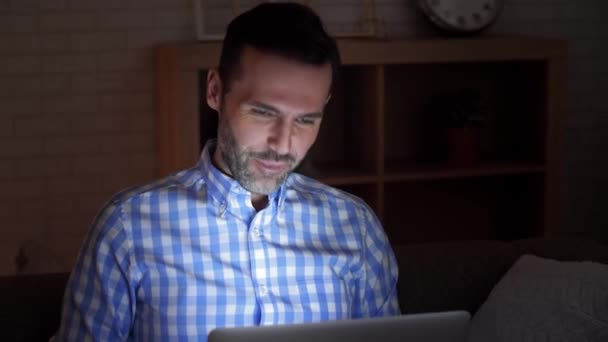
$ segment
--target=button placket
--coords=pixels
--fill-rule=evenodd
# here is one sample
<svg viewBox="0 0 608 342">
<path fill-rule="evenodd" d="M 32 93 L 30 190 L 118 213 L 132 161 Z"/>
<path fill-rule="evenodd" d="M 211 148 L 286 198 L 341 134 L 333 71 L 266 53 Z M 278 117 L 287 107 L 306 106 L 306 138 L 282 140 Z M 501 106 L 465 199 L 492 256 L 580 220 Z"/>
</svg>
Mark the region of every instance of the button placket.
<svg viewBox="0 0 608 342">
<path fill-rule="evenodd" d="M 261 226 L 265 221 L 264 217 L 266 216 L 261 213 L 257 215 L 256 216 L 252 222 L 251 230 L 250 234 L 251 234 L 252 239 L 256 240 L 260 239 L 263 235 L 263 231 L 261 227 Z"/>
<path fill-rule="evenodd" d="M 225 213 L 227 209 L 227 205 L 225 201 L 224 201 L 220 204 L 219 211 L 219 215 L 222 219 L 223 218 L 225 217 Z"/>
<path fill-rule="evenodd" d="M 268 287 L 265 285 L 263 284 L 259 286 L 259 294 L 261 297 L 265 297 L 268 293 Z"/>
<path fill-rule="evenodd" d="M 259 238 L 260 236 L 260 230 L 258 226 L 254 226 L 252 230 L 252 236 L 255 238 Z"/>
</svg>

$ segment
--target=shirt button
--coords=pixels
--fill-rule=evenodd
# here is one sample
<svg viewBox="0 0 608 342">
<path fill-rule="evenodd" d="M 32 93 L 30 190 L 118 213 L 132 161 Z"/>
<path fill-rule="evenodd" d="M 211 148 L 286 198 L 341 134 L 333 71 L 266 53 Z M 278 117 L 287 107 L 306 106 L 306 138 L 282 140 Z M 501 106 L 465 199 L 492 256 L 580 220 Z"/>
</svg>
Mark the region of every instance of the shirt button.
<svg viewBox="0 0 608 342">
<path fill-rule="evenodd" d="M 260 236 L 260 231 L 258 227 L 257 226 L 253 228 L 252 233 L 254 237 L 259 238 Z"/>
<path fill-rule="evenodd" d="M 268 288 L 264 285 L 261 285 L 259 289 L 259 295 L 263 297 L 264 296 L 266 296 L 268 292 Z"/>
</svg>

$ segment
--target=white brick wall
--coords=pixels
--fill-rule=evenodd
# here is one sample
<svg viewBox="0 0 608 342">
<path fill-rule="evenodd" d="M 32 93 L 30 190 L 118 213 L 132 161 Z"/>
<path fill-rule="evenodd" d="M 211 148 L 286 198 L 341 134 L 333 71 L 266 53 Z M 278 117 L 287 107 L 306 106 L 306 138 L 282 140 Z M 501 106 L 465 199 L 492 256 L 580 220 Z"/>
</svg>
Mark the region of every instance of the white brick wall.
<svg viewBox="0 0 608 342">
<path fill-rule="evenodd" d="M 0 0 L 0 220 L 0 275 L 15 272 L 14 259 L 20 246 L 42 245 L 47 246 L 32 258 L 28 271 L 38 272 L 69 269 L 85 232 L 96 212 L 113 193 L 124 187 L 149 180 L 154 177 L 154 65 L 153 46 L 161 42 L 194 39 L 194 32 L 190 0 Z M 608 2 L 600 0 L 507 0 L 503 14 L 491 31 L 518 32 L 564 38 L 570 41 L 569 80 L 570 84 L 569 113 L 562 121 L 563 184 L 562 189 L 562 230 L 567 231 L 598 231 L 608 223 L 604 213 L 608 209 L 604 198 L 608 192 L 608 162 L 607 158 L 608 106 L 604 96 L 608 93 L 608 25 L 602 24 L 602 15 L 608 13 Z M 377 0 L 377 12 L 389 37 L 423 36 L 435 33 L 414 6 L 415 0 Z M 353 19 L 363 12 L 362 1 L 350 0 L 312 1 L 332 31 L 351 31 L 358 28 Z M 231 13 L 224 0 L 217 0 L 211 9 L 212 24 L 222 28 L 222 20 Z"/>
<path fill-rule="evenodd" d="M 7 0 L 0 2 L 0 209 L 0 275 L 15 272 L 14 258 L 21 246 L 47 245 L 42 252 L 33 254 L 27 269 L 34 272 L 66 270 L 70 268 L 84 234 L 97 211 L 112 194 L 124 187 L 153 179 L 155 166 L 154 153 L 154 63 L 153 46 L 164 41 L 193 39 L 191 3 L 186 0 Z"/>
</svg>

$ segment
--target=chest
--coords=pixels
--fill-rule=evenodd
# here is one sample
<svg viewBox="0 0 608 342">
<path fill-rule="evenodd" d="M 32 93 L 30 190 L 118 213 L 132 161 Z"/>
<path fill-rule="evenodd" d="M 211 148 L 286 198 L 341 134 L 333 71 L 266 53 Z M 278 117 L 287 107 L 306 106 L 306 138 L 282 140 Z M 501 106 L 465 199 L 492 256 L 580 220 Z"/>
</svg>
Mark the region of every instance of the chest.
<svg viewBox="0 0 608 342">
<path fill-rule="evenodd" d="M 349 317 L 352 309 L 354 295 L 359 291 L 360 241 L 354 229 L 346 228 L 349 222 L 313 214 L 304 215 L 290 212 L 267 212 L 261 211 L 248 220 L 228 213 L 213 219 L 186 219 L 173 215 L 150 224 L 147 236 L 136 241 L 135 254 L 144 274 L 137 290 L 138 318 L 153 327 L 156 321 L 172 321 L 179 327 L 187 322 L 203 327 L 269 324 L 328 320 Z"/>
</svg>

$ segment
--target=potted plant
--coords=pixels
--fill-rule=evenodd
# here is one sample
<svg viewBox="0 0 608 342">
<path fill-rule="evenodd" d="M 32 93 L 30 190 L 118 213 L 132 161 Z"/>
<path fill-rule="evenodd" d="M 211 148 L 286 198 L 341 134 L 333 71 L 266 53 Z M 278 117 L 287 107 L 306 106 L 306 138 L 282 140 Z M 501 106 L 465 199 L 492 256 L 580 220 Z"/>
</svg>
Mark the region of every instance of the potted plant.
<svg viewBox="0 0 608 342">
<path fill-rule="evenodd" d="M 456 93 L 447 95 L 437 99 L 435 105 L 435 114 L 439 119 L 439 126 L 443 132 L 443 148 L 445 155 L 445 159 L 448 164 L 458 166 L 469 166 L 478 163 L 480 159 L 480 130 L 486 120 L 487 113 L 483 105 L 482 98 L 478 91 L 468 90 L 464 90 Z"/>
</svg>

